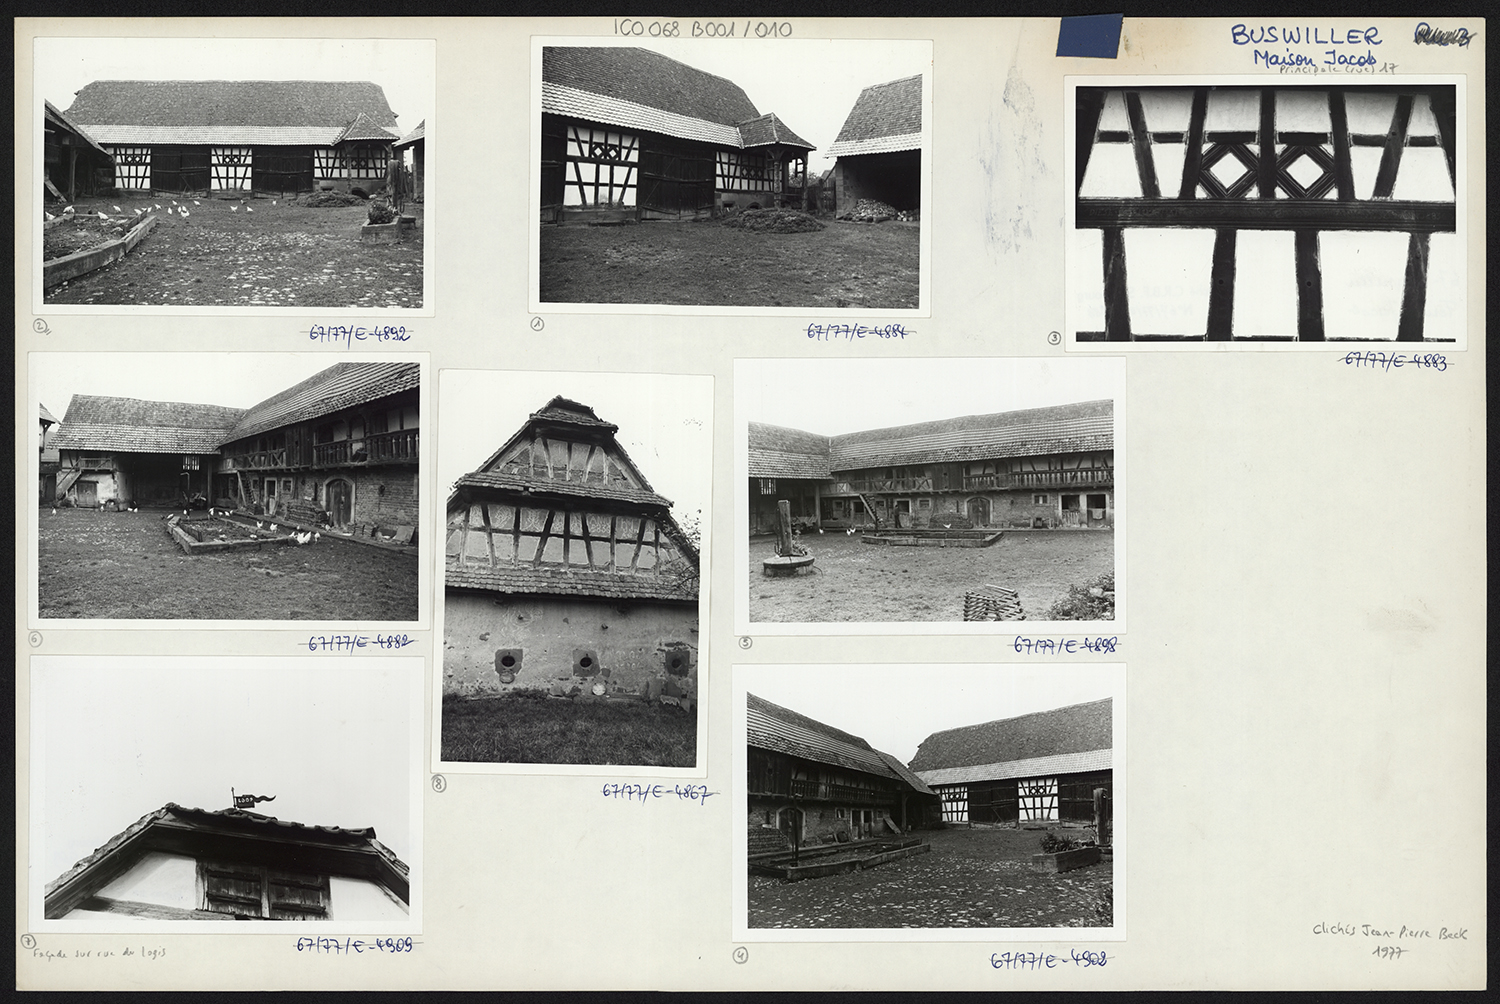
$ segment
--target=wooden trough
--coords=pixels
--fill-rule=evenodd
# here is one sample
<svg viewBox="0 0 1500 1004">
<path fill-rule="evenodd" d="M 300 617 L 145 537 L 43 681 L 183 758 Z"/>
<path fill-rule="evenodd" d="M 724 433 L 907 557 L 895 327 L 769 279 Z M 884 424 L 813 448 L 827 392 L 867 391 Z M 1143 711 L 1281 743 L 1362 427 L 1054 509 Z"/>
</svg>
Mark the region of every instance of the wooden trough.
<svg viewBox="0 0 1500 1004">
<path fill-rule="evenodd" d="M 795 881 L 867 869 L 906 857 L 931 852 L 931 845 L 918 837 L 896 841 L 877 841 L 860 844 L 845 844 L 813 849 L 802 849 L 799 854 L 787 852 L 775 855 L 758 855 L 749 860 L 750 873 Z"/>
<path fill-rule="evenodd" d="M 44 289 L 49 289 L 61 283 L 88 273 L 123 257 L 136 247 L 143 238 L 158 223 L 155 213 L 147 215 L 124 236 L 94 247 L 43 263 Z"/>
<path fill-rule="evenodd" d="M 989 547 L 1003 536 L 1004 531 L 996 531 L 965 529 L 884 529 L 861 537 L 863 543 L 877 545 L 945 547 Z"/>
<path fill-rule="evenodd" d="M 192 525 L 192 523 L 206 522 L 211 523 L 214 519 L 186 521 L 176 517 L 169 517 L 166 524 L 169 535 L 187 555 L 197 555 L 229 551 L 258 550 L 265 546 L 283 546 L 295 542 L 291 536 L 273 536 L 242 538 L 231 540 L 203 540 L 204 529 Z"/>
</svg>

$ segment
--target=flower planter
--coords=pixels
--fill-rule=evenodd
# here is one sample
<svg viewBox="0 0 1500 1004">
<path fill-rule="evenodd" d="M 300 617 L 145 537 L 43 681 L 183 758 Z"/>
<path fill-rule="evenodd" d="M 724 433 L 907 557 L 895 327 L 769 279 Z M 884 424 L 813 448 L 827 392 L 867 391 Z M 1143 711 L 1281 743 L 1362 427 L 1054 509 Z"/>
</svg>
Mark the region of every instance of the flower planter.
<svg viewBox="0 0 1500 1004">
<path fill-rule="evenodd" d="M 361 226 L 360 239 L 365 242 L 393 242 L 401 240 L 403 227 L 397 221 L 386 224 L 373 224 L 367 223 Z"/>
<path fill-rule="evenodd" d="M 1100 863 L 1101 858 L 1100 847 L 1091 846 L 1071 850 L 1049 853 L 1037 853 L 1032 855 L 1031 862 L 1033 871 L 1045 873 L 1059 873 Z"/>
<path fill-rule="evenodd" d="M 415 229 L 417 221 L 415 216 L 409 215 L 403 215 L 398 219 L 399 226 L 402 231 L 409 231 Z"/>
</svg>

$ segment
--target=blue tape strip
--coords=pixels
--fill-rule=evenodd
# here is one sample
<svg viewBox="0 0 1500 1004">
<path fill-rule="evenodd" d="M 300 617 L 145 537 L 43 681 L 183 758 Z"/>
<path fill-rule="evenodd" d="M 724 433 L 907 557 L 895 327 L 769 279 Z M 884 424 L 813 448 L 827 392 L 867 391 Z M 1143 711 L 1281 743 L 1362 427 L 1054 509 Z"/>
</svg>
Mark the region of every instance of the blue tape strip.
<svg viewBox="0 0 1500 1004">
<path fill-rule="evenodd" d="M 1102 58 L 1116 58 L 1118 50 L 1123 18 L 1123 13 L 1098 15 L 1066 17 L 1061 18 L 1056 55 L 1060 57 L 1068 56 Z"/>
</svg>

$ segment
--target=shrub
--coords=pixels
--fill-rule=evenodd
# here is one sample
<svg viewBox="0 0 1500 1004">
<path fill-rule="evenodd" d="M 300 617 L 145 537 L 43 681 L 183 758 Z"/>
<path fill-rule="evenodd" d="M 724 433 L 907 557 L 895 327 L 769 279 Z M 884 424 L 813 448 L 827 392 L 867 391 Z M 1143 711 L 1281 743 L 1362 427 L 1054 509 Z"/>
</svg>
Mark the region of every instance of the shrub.
<svg viewBox="0 0 1500 1004">
<path fill-rule="evenodd" d="M 1082 846 L 1079 841 L 1066 837 L 1061 837 L 1049 831 L 1040 838 L 1040 845 L 1042 853 L 1058 853 L 1078 849 Z"/>
<path fill-rule="evenodd" d="M 1115 604 L 1115 593 L 1114 574 L 1105 573 L 1081 586 L 1070 584 L 1068 595 L 1053 605 L 1048 612 L 1047 619 L 1054 620 L 1113 620 Z"/>
<path fill-rule="evenodd" d="M 382 202 L 375 202 L 370 205 L 368 212 L 368 223 L 375 225 L 393 223 L 396 219 L 396 214 L 389 205 Z"/>
</svg>

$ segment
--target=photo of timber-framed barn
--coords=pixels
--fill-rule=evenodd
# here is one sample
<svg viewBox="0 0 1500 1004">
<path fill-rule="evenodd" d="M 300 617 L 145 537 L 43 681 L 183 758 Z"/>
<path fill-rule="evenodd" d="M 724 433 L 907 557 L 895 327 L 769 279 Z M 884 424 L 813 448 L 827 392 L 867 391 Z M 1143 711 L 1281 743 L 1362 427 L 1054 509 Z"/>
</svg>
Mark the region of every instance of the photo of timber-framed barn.
<svg viewBox="0 0 1500 1004">
<path fill-rule="evenodd" d="M 725 208 L 801 207 L 806 183 L 808 152 L 814 149 L 773 112 L 761 113 L 738 84 L 644 48 L 547 46 L 542 49 L 541 214 L 542 222 L 597 222 L 701 217 Z"/>
<path fill-rule="evenodd" d="M 751 694 L 746 694 L 747 780 L 749 852 L 752 856 L 808 845 L 850 843 L 900 835 L 939 820 L 939 804 L 933 790 L 895 757 L 872 748 L 868 741 Z"/>
<path fill-rule="evenodd" d="M 172 507 L 207 508 L 214 505 L 341 529 L 375 525 L 409 527 L 413 539 L 418 522 L 419 364 L 378 362 L 337 364 L 250 408 L 74 394 L 53 445 L 60 455 L 55 497 L 64 504 L 82 508 Z"/>
<path fill-rule="evenodd" d="M 92 82 L 78 91 L 65 116 L 82 127 L 113 157 L 113 175 L 103 186 L 128 191 L 237 194 L 250 191 L 293 194 L 323 190 L 383 192 L 388 164 L 400 132 L 381 85 L 367 81 L 104 80 Z"/>
<path fill-rule="evenodd" d="M 587 405 L 558 396 L 549 401 L 477 469 L 459 479 L 448 501 L 445 587 L 444 694 L 472 698 L 539 690 L 556 697 L 641 698 L 693 710 L 697 696 L 699 632 L 698 550 L 672 517 L 670 500 L 658 495 L 616 439 L 617 426 L 601 418 Z"/>
<path fill-rule="evenodd" d="M 916 75 L 864 88 L 827 153 L 836 160 L 833 170 L 836 216 L 854 212 L 862 199 L 883 202 L 897 211 L 920 212 L 921 206 L 922 110 L 922 76 Z"/>
<path fill-rule="evenodd" d="M 935 733 L 923 740 L 909 766 L 941 799 L 943 821 L 950 824 L 978 823 L 1044 826 L 1049 823 L 1093 824 L 1095 817 L 1095 791 L 1102 790 L 1106 803 L 1113 793 L 1113 700 L 1108 698 Z M 1100 844 L 1107 844 L 1107 834 L 1100 834 Z"/>
<path fill-rule="evenodd" d="M 789 500 L 793 522 L 802 529 L 971 527 L 1022 528 L 1111 528 L 1114 523 L 1114 402 L 1098 400 L 1008 412 L 971 416 L 830 436 L 756 422 L 748 423 L 748 498 L 751 535 L 776 532 L 778 500 Z"/>
</svg>

